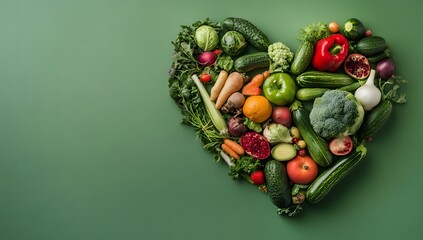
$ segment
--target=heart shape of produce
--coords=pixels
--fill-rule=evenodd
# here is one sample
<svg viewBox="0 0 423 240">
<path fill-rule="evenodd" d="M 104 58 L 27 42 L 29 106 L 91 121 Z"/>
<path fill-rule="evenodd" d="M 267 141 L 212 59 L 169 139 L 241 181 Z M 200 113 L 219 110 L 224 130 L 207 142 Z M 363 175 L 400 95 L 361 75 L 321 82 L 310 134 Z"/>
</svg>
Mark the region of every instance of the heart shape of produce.
<svg viewBox="0 0 423 240">
<path fill-rule="evenodd" d="M 395 75 L 396 68 L 386 40 L 380 36 L 376 36 L 358 19 L 350 18 L 341 25 L 335 22 L 313 24 L 300 28 L 298 38 L 300 42 L 295 52 L 281 41 L 270 43 L 267 35 L 251 22 L 241 18 L 229 17 L 220 22 L 215 22 L 208 19 L 184 26 L 173 43 L 174 50 L 168 83 L 170 96 L 181 110 L 184 123 L 195 129 L 205 149 L 217 159 L 222 159 L 229 165 L 229 176 L 233 179 L 244 179 L 267 194 L 279 213 L 294 216 L 303 210 L 303 202 L 314 203 L 319 202 L 365 159 L 367 151 L 366 145 L 389 119 L 395 103 L 406 103 L 405 94 L 397 93 L 399 86 L 406 81 Z M 251 52 L 245 49 L 256 49 Z"/>
</svg>

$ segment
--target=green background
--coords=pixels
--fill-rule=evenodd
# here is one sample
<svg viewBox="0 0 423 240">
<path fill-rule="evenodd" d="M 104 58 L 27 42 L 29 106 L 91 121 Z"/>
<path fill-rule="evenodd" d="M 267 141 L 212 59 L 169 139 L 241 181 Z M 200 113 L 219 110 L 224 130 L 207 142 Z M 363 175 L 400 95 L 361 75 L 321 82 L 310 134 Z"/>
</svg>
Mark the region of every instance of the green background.
<svg viewBox="0 0 423 240">
<path fill-rule="evenodd" d="M 0 5 L 0 239 L 10 240 L 123 239 L 386 239 L 409 238 L 423 234 L 421 227 L 423 184 L 421 148 L 422 85 L 421 72 L 422 41 L 423 35 L 419 26 L 422 20 L 419 1 L 370 1 L 366 0 L 344 1 L 202 1 L 48 0 L 31 1 L 17 0 L 1 0 Z M 280 217 L 266 195 L 244 182 L 232 181 L 227 175 L 228 169 L 223 162 L 216 163 L 196 139 L 193 129 L 180 124 L 181 114 L 168 95 L 167 78 L 173 49 L 171 43 L 176 37 L 180 27 L 208 17 L 215 21 L 220 21 L 229 16 L 244 17 L 256 24 L 274 41 L 283 41 L 294 50 L 298 45 L 296 38 L 299 28 L 314 22 L 344 21 L 351 17 L 359 18 L 377 35 L 383 36 L 393 50 L 399 74 L 410 81 L 401 90 L 407 93 L 409 103 L 395 106 L 391 120 L 369 145 L 367 159 L 320 204 L 306 205 L 302 214 L 296 218 Z"/>
</svg>

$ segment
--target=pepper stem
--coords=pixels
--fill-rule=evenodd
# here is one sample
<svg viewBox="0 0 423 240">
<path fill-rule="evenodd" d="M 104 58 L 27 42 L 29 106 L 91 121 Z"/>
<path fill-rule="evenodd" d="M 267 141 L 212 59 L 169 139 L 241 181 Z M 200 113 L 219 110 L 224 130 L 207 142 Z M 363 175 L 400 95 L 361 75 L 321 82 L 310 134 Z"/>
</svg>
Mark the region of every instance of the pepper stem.
<svg viewBox="0 0 423 240">
<path fill-rule="evenodd" d="M 336 46 L 332 47 L 330 51 L 332 55 L 336 55 L 342 50 L 342 46 L 340 45 L 334 45 Z"/>
</svg>

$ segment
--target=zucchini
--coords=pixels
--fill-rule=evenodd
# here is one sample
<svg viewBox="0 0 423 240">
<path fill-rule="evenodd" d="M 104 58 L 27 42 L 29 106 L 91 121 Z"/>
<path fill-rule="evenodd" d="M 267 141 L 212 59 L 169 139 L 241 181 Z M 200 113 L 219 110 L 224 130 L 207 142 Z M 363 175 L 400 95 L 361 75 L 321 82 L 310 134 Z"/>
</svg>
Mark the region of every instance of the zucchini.
<svg viewBox="0 0 423 240">
<path fill-rule="evenodd" d="M 298 75 L 304 72 L 308 67 L 312 59 L 314 51 L 314 46 L 311 42 L 307 41 L 303 41 L 300 45 L 296 52 L 292 63 L 291 64 L 291 73 L 295 75 Z"/>
<path fill-rule="evenodd" d="M 223 22 L 223 28 L 241 33 L 247 41 L 248 42 L 256 48 L 262 51 L 267 51 L 267 49 L 269 45 L 269 41 L 266 35 L 253 24 L 247 20 L 241 18 L 227 17 Z"/>
<path fill-rule="evenodd" d="M 268 52 L 255 52 L 257 53 L 252 53 L 241 56 L 236 59 L 234 63 L 234 69 L 239 72 L 247 72 L 251 71 L 255 69 L 269 67 L 270 63 L 270 59 L 267 53 Z"/>
<path fill-rule="evenodd" d="M 388 48 L 387 44 L 384 38 L 377 36 L 372 36 L 361 39 L 357 44 L 356 43 L 355 49 L 357 52 L 367 57 L 370 56 L 380 53 L 384 51 Z"/>
<path fill-rule="evenodd" d="M 364 24 L 359 20 L 355 18 L 350 18 L 344 23 L 343 28 L 343 32 L 346 37 L 350 40 L 356 41 L 362 38 L 365 32 Z"/>
<path fill-rule="evenodd" d="M 331 190 L 338 183 L 354 169 L 364 158 L 367 152 L 367 150 L 364 145 L 359 145 L 355 151 L 346 156 L 342 158 L 330 167 L 323 172 L 311 183 L 306 192 L 306 197 L 307 201 L 311 203 L 315 203 L 321 201 Z"/>
<path fill-rule="evenodd" d="M 307 87 L 330 88 L 337 88 L 345 86 L 351 84 L 355 82 L 355 80 L 346 74 L 342 73 L 331 73 L 316 71 L 307 71 L 297 76 L 296 81 L 299 87 Z"/>
<path fill-rule="evenodd" d="M 331 89 L 329 88 L 300 88 L 296 93 L 296 98 L 301 101 L 311 101 L 318 97 L 320 97 L 327 91 Z M 364 83 L 363 83 L 359 81 L 353 83 L 339 88 L 341 90 L 349 91 L 350 92 L 354 91 L 358 88 Z"/>
<path fill-rule="evenodd" d="M 387 49 L 381 53 L 376 54 L 368 57 L 367 58 L 369 62 L 369 63 L 374 64 L 375 64 L 384 59 L 392 57 L 391 56 L 389 48 Z"/>
<path fill-rule="evenodd" d="M 384 100 L 380 103 L 366 115 L 360 128 L 358 131 L 357 135 L 359 139 L 364 140 L 374 136 L 382 127 L 388 120 L 392 112 L 393 106 L 391 101 L 389 100 Z"/>
<path fill-rule="evenodd" d="M 310 122 L 309 115 L 308 111 L 302 107 L 301 103 L 297 100 L 292 104 L 290 108 L 292 112 L 292 118 L 295 125 L 299 130 L 302 137 L 307 145 L 307 149 L 311 158 L 319 165 L 323 167 L 329 166 L 332 162 L 332 155 L 329 149 L 327 142 L 319 136 L 317 134 L 314 130 Z"/>
<path fill-rule="evenodd" d="M 318 97 L 320 97 L 327 91 L 331 89 L 327 88 L 300 88 L 296 93 L 296 98 L 301 101 L 311 101 Z"/>
<path fill-rule="evenodd" d="M 269 160 L 265 165 L 264 171 L 265 175 L 266 183 L 267 193 L 271 200 L 273 204 L 279 208 L 284 208 L 288 207 L 291 203 L 292 199 L 291 193 L 291 189 L 288 178 L 285 166 L 281 163 L 276 160 Z"/>
</svg>

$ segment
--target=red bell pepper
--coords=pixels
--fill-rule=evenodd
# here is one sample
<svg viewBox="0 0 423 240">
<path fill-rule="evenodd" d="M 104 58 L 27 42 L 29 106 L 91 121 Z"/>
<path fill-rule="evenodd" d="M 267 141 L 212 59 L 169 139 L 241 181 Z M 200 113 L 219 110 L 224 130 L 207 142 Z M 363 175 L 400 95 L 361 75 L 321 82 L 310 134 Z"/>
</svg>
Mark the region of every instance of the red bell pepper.
<svg viewBox="0 0 423 240">
<path fill-rule="evenodd" d="M 316 70 L 330 72 L 336 72 L 346 58 L 348 54 L 349 47 L 349 43 L 347 38 L 341 34 L 333 34 L 328 37 L 318 41 L 315 48 L 316 49 L 312 60 L 312 65 Z"/>
</svg>

